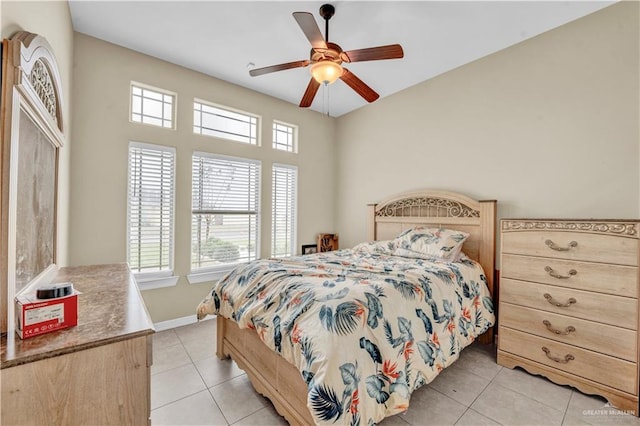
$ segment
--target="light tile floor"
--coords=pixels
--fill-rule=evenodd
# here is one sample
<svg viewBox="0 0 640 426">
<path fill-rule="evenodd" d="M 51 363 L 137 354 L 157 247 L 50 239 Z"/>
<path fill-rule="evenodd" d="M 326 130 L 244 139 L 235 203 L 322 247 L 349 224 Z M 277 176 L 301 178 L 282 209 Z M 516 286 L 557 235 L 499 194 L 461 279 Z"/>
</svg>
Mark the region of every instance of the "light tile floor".
<svg viewBox="0 0 640 426">
<path fill-rule="evenodd" d="M 431 425 L 630 425 L 640 426 L 640 419 L 619 412 L 605 405 L 606 401 L 597 397 L 587 396 L 569 387 L 556 385 L 541 377 L 530 375 L 519 369 L 512 370 L 496 365 L 494 348 L 474 344 L 462 352 L 460 359 L 444 371 L 432 382 L 413 393 L 409 411 L 386 419 L 380 424 L 384 426 Z M 284 419 L 277 414 L 269 401 L 255 392 L 245 374 L 230 360 L 220 361 L 215 356 L 215 319 L 183 327 L 159 332 L 154 335 L 151 387 L 152 425 L 287 425 Z"/>
</svg>

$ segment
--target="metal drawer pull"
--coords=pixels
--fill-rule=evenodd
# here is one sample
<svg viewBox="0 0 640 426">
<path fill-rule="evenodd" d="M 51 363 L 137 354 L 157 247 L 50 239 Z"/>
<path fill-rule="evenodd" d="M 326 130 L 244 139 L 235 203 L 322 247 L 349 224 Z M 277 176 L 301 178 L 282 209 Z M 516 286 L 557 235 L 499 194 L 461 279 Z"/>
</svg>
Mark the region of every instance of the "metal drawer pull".
<svg viewBox="0 0 640 426">
<path fill-rule="evenodd" d="M 568 303 L 561 303 L 554 301 L 552 296 L 550 294 L 546 293 L 543 296 L 549 303 L 557 307 L 571 307 L 569 306 L 578 302 L 575 298 L 569 298 L 567 302 Z"/>
<path fill-rule="evenodd" d="M 577 274 L 577 271 L 574 269 L 570 269 L 567 276 L 561 275 L 553 270 L 550 266 L 545 266 L 545 271 L 551 276 L 558 279 L 567 279 Z"/>
<path fill-rule="evenodd" d="M 548 330 L 556 334 L 557 335 L 568 335 L 572 332 L 576 331 L 575 327 L 571 326 L 565 327 L 565 331 L 557 330 L 559 329 L 554 329 L 551 324 L 548 320 L 543 320 L 543 324 L 545 325 Z"/>
<path fill-rule="evenodd" d="M 559 363 L 565 364 L 572 360 L 576 359 L 573 355 L 569 354 L 565 355 L 564 358 L 555 357 L 551 355 L 550 354 L 550 350 L 546 347 L 541 347 L 542 351 L 546 354 L 547 358 Z"/>
<path fill-rule="evenodd" d="M 572 248 L 573 248 L 577 247 L 578 243 L 575 241 L 571 241 L 568 246 L 569 247 L 561 247 L 557 246 L 554 242 L 550 240 L 546 240 L 545 243 L 548 247 L 554 250 L 559 251 L 568 251 Z"/>
</svg>

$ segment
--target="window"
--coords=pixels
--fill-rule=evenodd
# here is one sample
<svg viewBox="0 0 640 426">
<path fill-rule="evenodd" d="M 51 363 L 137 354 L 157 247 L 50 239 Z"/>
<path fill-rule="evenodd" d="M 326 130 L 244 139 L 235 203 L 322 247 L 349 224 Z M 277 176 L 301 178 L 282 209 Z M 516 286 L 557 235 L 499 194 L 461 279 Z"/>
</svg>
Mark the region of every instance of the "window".
<svg viewBox="0 0 640 426">
<path fill-rule="evenodd" d="M 258 117 L 241 111 L 237 111 L 196 100 L 194 103 L 194 133 L 202 135 L 211 136 L 235 141 L 253 145 L 258 145 Z"/>
<path fill-rule="evenodd" d="M 296 225 L 297 219 L 296 215 L 297 187 L 297 168 L 293 166 L 274 164 L 272 174 L 272 256 L 277 257 L 282 257 L 294 255 L 296 250 Z"/>
<path fill-rule="evenodd" d="M 289 152 L 296 152 L 297 126 L 295 126 L 276 121 L 273 121 L 273 148 Z"/>
<path fill-rule="evenodd" d="M 127 259 L 132 271 L 136 273 L 153 273 L 157 276 L 166 276 L 172 274 L 173 252 L 174 203 L 174 186 L 175 152 L 174 148 L 134 142 L 129 143 L 128 178 L 127 242 Z"/>
<path fill-rule="evenodd" d="M 257 259 L 259 255 L 259 204 L 260 172 L 261 166 L 259 161 L 196 152 L 193 156 L 192 167 L 192 270 L 228 270 L 232 265 Z"/>
<path fill-rule="evenodd" d="M 131 82 L 131 121 L 153 125 L 161 127 L 173 129 L 173 113 L 176 94 L 160 89 L 154 88 L 137 83 Z"/>
</svg>

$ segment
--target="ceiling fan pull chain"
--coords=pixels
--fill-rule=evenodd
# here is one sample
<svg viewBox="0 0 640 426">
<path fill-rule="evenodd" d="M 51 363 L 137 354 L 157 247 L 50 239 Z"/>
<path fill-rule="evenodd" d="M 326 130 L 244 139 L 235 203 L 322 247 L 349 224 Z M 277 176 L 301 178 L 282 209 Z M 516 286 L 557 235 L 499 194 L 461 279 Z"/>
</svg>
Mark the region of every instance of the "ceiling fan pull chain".
<svg viewBox="0 0 640 426">
<path fill-rule="evenodd" d="M 329 107 L 329 86 L 327 82 L 326 82 L 324 83 L 323 84 L 323 110 L 324 110 L 327 117 L 330 116 Z"/>
<path fill-rule="evenodd" d="M 327 96 L 327 116 L 330 116 L 330 104 L 331 106 L 330 99 L 330 88 L 328 84 L 325 84 L 326 88 Z"/>
</svg>

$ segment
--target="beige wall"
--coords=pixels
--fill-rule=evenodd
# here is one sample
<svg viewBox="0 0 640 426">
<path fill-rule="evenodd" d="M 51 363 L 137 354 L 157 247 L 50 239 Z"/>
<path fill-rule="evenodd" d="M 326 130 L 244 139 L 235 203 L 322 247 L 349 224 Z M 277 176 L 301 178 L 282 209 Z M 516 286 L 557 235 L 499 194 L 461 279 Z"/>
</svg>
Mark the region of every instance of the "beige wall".
<svg viewBox="0 0 640 426">
<path fill-rule="evenodd" d="M 69 244 L 68 237 L 69 229 L 70 165 L 71 140 L 70 135 L 70 128 L 72 124 L 71 109 L 72 100 L 73 30 L 67 1 L 24 2 L 20 1 L 2 1 L 0 5 L 1 25 L 0 35 L 2 39 L 9 38 L 18 31 L 28 31 L 45 37 L 54 51 L 62 81 L 64 110 L 65 144 L 60 153 L 58 182 L 58 264 L 64 266 L 69 264 Z"/>
<path fill-rule="evenodd" d="M 154 322 L 193 315 L 198 302 L 206 295 L 213 283 L 189 284 L 184 276 L 189 273 L 191 237 L 191 155 L 196 150 L 262 160 L 262 177 L 261 256 L 270 256 L 271 184 L 271 166 L 273 162 L 297 165 L 299 169 L 298 216 L 298 245 L 315 242 L 316 233 L 335 231 L 334 214 L 335 175 L 334 168 L 334 120 L 319 114 L 276 99 L 76 32 L 75 38 L 74 101 L 74 149 L 72 154 L 71 245 L 71 262 L 75 265 L 126 261 L 126 230 L 127 162 L 128 142 L 132 140 L 177 147 L 175 246 L 175 273 L 181 277 L 176 287 L 144 291 L 143 296 Z M 258 147 L 192 134 L 194 97 L 258 114 L 262 117 L 262 146 Z M 177 93 L 177 130 L 169 130 L 129 122 L 129 87 L 132 80 L 165 89 Z M 271 125 L 273 118 L 299 126 L 299 154 L 293 154 L 272 150 L 271 145 Z"/>
<path fill-rule="evenodd" d="M 418 85 L 335 120 L 207 76 L 79 34 L 73 36 L 67 2 L 1 2 L 3 38 L 22 28 L 46 36 L 56 53 L 63 80 L 67 110 L 65 116 L 68 129 L 72 124 L 73 152 L 69 138 L 61 156 L 60 190 L 60 262 L 73 265 L 125 261 L 127 145 L 130 139 L 177 147 L 176 251 L 175 268 L 181 278 L 177 287 L 147 291 L 143 293 L 154 322 L 190 315 L 211 284 L 189 285 L 183 276 L 189 272 L 190 206 L 190 160 L 193 149 L 261 159 L 263 167 L 262 255 L 269 255 L 270 164 L 276 161 L 300 166 L 298 245 L 313 242 L 316 232 L 339 231 L 343 248 L 365 239 L 366 204 L 398 192 L 427 187 L 459 191 L 474 197 L 498 199 L 499 217 L 638 217 L 640 208 L 639 90 L 639 3 L 621 3 Z M 263 147 L 257 148 L 190 134 L 191 102 L 194 96 L 262 115 Z M 178 92 L 178 127 L 175 132 L 129 123 L 129 83 L 131 79 Z M 274 152 L 268 147 L 269 123 L 273 118 L 300 125 L 300 153 L 296 155 Z M 71 84 L 73 58 L 73 97 Z"/>
<path fill-rule="evenodd" d="M 478 199 L 497 199 L 499 217 L 637 218 L 639 214 L 639 98 L 639 3 L 625 1 L 420 84 L 337 119 L 337 138 L 338 190 L 336 195 L 337 221 L 342 246 L 350 246 L 366 238 L 366 205 L 398 192 L 426 188 L 457 191 Z"/>
</svg>

